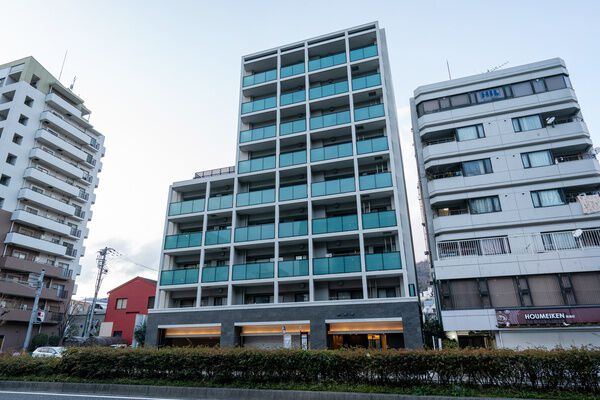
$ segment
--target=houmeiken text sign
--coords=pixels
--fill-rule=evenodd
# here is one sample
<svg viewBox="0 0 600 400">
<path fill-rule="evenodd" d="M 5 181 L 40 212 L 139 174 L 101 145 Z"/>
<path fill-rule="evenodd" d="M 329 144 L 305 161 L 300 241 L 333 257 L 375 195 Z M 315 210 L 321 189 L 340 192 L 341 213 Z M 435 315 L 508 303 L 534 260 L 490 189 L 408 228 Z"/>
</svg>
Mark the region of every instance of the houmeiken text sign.
<svg viewBox="0 0 600 400">
<path fill-rule="evenodd" d="M 564 326 L 586 324 L 600 323 L 600 307 L 583 307 L 581 308 L 558 308 L 552 309 L 548 308 L 540 309 L 518 309 L 496 310 L 497 326 L 500 328 L 504 328 L 526 326 Z"/>
</svg>

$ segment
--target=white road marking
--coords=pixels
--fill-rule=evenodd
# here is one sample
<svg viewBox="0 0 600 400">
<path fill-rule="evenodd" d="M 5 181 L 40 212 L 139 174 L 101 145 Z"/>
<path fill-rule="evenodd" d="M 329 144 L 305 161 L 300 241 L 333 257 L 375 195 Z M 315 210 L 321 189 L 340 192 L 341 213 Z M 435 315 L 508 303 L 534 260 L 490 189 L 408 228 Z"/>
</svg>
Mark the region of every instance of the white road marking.
<svg viewBox="0 0 600 400">
<path fill-rule="evenodd" d="M 17 394 L 30 395 L 53 396 L 71 397 L 86 398 L 90 398 L 90 396 L 97 398 L 108 399 L 116 399 L 139 400 L 175 400 L 177 399 L 171 398 L 142 397 L 119 396 L 111 395 L 80 394 L 71 394 L 65 393 L 63 394 L 59 393 L 37 392 L 11 391 L 4 391 L 0 390 L 0 394 Z"/>
</svg>

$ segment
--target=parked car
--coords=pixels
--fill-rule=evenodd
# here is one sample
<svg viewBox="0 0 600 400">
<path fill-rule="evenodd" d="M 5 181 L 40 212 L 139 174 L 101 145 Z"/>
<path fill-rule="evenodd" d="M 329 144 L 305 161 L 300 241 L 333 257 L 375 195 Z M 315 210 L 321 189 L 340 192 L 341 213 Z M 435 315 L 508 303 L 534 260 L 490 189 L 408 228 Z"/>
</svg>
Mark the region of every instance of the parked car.
<svg viewBox="0 0 600 400">
<path fill-rule="evenodd" d="M 33 351 L 32 356 L 33 357 L 51 357 L 58 358 L 62 357 L 62 354 L 65 349 L 64 347 L 39 347 Z"/>
</svg>

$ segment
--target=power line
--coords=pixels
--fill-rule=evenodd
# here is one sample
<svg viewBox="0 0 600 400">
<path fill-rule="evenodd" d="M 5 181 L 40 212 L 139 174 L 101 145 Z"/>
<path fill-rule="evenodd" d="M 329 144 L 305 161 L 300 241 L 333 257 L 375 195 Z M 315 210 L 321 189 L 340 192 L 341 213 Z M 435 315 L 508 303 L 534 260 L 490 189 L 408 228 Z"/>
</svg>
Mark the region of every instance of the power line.
<svg viewBox="0 0 600 400">
<path fill-rule="evenodd" d="M 117 252 L 116 251 L 116 256 L 121 258 L 126 261 L 133 264 L 146 269 L 157 272 L 159 270 L 156 268 L 150 267 L 140 263 L 128 257 L 121 253 Z"/>
</svg>

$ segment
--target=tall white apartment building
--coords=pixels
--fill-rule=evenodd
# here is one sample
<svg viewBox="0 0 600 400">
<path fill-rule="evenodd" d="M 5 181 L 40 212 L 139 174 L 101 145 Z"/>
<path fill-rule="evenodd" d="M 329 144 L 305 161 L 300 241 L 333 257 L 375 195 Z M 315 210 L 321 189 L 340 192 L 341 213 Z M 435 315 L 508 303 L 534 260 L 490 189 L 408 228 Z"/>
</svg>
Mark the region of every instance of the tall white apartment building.
<svg viewBox="0 0 600 400">
<path fill-rule="evenodd" d="M 104 153 L 103 137 L 89 122 L 90 111 L 84 106 L 82 99 L 66 88 L 32 57 L 0 65 L 0 307 L 0 351 L 7 352 L 22 347 L 35 295 L 35 286 L 41 271 L 46 270 L 39 308 L 44 312 L 43 323 L 34 330 L 57 335 L 75 286 L 74 279 L 80 272 L 79 260 L 84 251 L 83 241 L 88 235 L 87 222 L 91 217 L 90 207 L 95 201 L 94 189 L 98 186 L 97 176 L 102 164 L 100 160 Z"/>
<path fill-rule="evenodd" d="M 462 345 L 517 348 L 545 346 L 600 345 L 600 166 L 564 61 L 559 58 L 419 87 L 411 101 L 414 138 L 428 241 L 444 328 L 457 338 Z"/>
<path fill-rule="evenodd" d="M 156 345 L 219 344 L 223 346 L 337 348 L 348 345 L 375 348 L 421 347 L 422 343 L 418 294 L 394 98 L 384 31 L 375 22 L 242 57 L 236 166 L 196 174 L 194 179 L 175 183 L 170 187 L 165 236 L 155 308 L 149 312 L 147 342 Z"/>
</svg>

